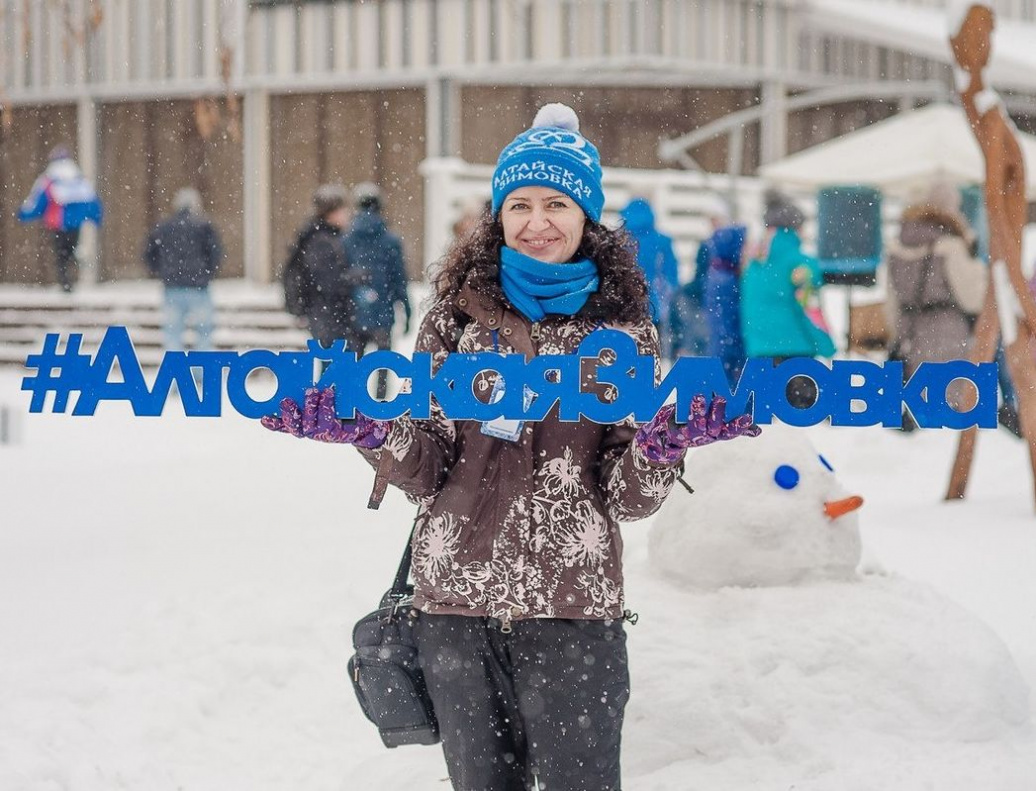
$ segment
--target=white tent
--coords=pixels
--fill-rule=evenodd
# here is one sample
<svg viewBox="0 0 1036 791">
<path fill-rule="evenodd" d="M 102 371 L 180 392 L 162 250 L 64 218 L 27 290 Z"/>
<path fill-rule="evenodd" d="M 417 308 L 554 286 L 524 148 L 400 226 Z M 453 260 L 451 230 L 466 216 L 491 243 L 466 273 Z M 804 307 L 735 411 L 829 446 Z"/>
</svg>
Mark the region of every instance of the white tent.
<svg viewBox="0 0 1036 791">
<path fill-rule="evenodd" d="M 818 145 L 760 168 L 760 175 L 767 181 L 781 186 L 813 189 L 826 186 L 854 184 L 874 186 L 887 193 L 903 196 L 930 183 L 933 178 L 941 176 L 960 184 L 983 183 L 985 169 L 981 152 L 961 108 L 944 104 L 935 104 L 906 112 Z M 1036 136 L 1017 133 L 1026 161 L 1028 197 L 1036 199 Z"/>
</svg>

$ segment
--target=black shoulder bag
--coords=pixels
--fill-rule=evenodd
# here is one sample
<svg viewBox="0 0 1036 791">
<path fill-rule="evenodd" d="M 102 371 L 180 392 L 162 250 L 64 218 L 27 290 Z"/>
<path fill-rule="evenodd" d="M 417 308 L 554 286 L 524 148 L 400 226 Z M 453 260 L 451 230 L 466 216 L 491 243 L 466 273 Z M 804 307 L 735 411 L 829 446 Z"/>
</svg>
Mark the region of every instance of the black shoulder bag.
<svg viewBox="0 0 1036 791">
<path fill-rule="evenodd" d="M 436 744 L 439 740 L 438 726 L 420 665 L 413 630 L 415 612 L 412 608 L 414 586 L 407 583 L 411 561 L 411 544 L 417 523 L 416 518 L 391 589 L 383 596 L 379 608 L 356 623 L 352 635 L 355 652 L 348 664 L 348 671 L 364 715 L 377 726 L 384 744 L 391 748 L 408 744 Z"/>
</svg>

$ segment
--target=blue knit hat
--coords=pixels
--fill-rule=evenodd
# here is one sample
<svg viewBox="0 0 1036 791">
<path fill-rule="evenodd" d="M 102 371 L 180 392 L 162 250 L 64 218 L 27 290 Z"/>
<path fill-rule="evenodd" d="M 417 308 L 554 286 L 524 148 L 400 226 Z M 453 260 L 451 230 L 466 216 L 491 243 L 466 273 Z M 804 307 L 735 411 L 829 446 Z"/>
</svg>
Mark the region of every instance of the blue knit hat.
<svg viewBox="0 0 1036 791">
<path fill-rule="evenodd" d="M 597 148 L 579 133 L 579 120 L 574 111 L 566 105 L 554 103 L 545 105 L 539 110 L 530 129 L 518 135 L 500 154 L 493 177 L 492 209 L 494 216 L 498 213 L 506 196 L 515 189 L 528 186 L 552 187 L 570 196 L 592 221 L 600 221 L 604 202 L 600 157 Z"/>
</svg>

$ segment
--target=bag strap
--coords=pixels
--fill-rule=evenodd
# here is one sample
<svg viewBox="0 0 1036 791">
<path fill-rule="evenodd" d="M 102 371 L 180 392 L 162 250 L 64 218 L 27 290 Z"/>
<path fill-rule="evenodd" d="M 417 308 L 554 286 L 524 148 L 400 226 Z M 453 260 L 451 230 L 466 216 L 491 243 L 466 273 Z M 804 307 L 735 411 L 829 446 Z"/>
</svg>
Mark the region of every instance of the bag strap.
<svg viewBox="0 0 1036 791">
<path fill-rule="evenodd" d="M 420 515 L 420 510 L 415 518 L 398 568 L 391 588 L 389 593 L 392 598 L 402 598 L 406 593 L 407 582 L 409 575 L 411 565 L 412 553 L 412 541 Z"/>
</svg>

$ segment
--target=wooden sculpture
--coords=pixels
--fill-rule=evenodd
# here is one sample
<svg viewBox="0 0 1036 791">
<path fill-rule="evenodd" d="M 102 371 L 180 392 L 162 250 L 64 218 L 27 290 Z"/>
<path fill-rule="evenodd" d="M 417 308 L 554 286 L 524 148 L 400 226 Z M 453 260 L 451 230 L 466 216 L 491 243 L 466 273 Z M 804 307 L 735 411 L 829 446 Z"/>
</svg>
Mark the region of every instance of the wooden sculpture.
<svg viewBox="0 0 1036 791">
<path fill-rule="evenodd" d="M 1017 391 L 1022 432 L 1029 447 L 1036 498 L 1036 362 L 1033 357 L 1032 331 L 1036 326 L 1036 305 L 1023 276 L 1021 265 L 1023 227 L 1026 221 L 1025 164 L 1014 126 L 995 91 L 986 84 L 983 72 L 990 58 L 995 16 L 992 8 L 986 2 L 974 2 L 960 6 L 959 24 L 951 24 L 951 48 L 958 67 L 958 90 L 968 121 L 980 147 L 986 164 L 985 198 L 989 227 L 990 274 L 985 303 L 977 322 L 970 358 L 974 362 L 989 362 L 995 358 L 998 334 L 1002 335 L 1009 370 Z M 960 499 L 964 496 L 976 441 L 976 430 L 972 428 L 961 434 L 946 499 Z"/>
</svg>

